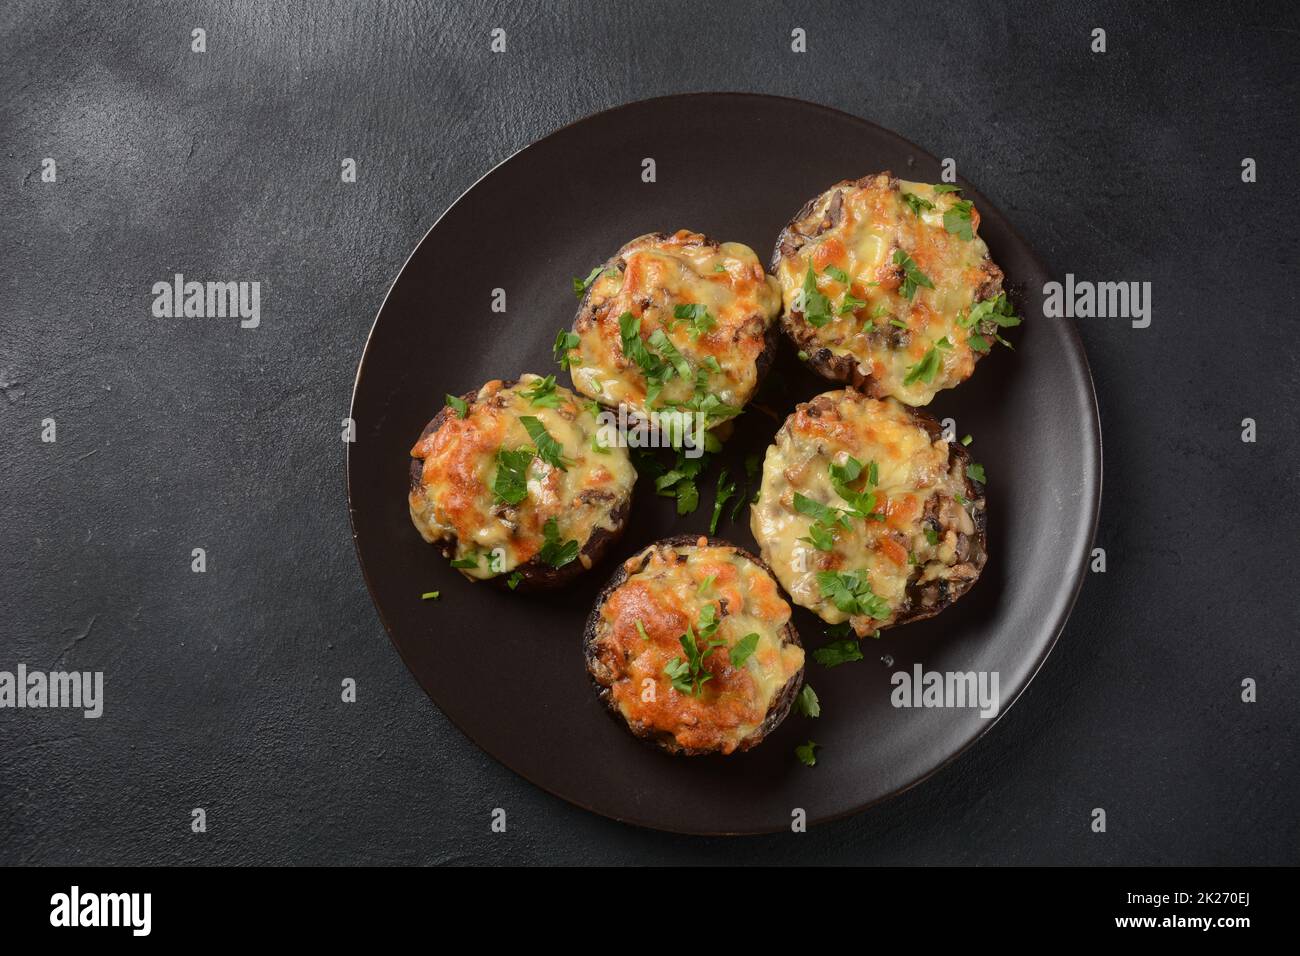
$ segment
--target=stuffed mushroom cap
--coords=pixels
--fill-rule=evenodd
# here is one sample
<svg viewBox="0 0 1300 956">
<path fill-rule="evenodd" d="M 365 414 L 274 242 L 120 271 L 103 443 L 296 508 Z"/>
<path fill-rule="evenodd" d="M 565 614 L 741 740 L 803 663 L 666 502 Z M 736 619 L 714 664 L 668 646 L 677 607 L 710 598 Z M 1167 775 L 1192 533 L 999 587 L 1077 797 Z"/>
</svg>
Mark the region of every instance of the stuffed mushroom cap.
<svg viewBox="0 0 1300 956">
<path fill-rule="evenodd" d="M 806 204 L 780 235 L 771 264 L 781 283 L 784 309 L 781 325 L 813 370 L 831 380 L 849 383 L 875 398 L 892 397 L 912 406 L 926 406 L 940 390 L 954 387 L 972 375 L 976 364 L 1002 337 L 1002 330 L 1020 323 L 1002 290 L 1003 275 L 978 233 L 980 217 L 972 202 L 961 199 L 956 186 L 902 181 L 887 172 L 837 184 Z"/>
<path fill-rule="evenodd" d="M 774 354 L 779 333 L 774 322 L 780 310 L 780 289 L 751 248 L 736 242 L 716 242 L 699 233 L 682 229 L 670 235 L 655 232 L 632 240 L 589 276 L 567 347 L 557 349 L 577 391 L 609 407 L 623 405 L 641 417 L 666 408 L 705 414 L 709 427 L 736 416 L 753 395 Z"/>
<path fill-rule="evenodd" d="M 594 564 L 625 524 L 636 475 L 625 448 L 610 443 L 596 416 L 598 408 L 556 383 L 554 376 L 523 375 L 515 382 L 493 380 L 459 399 L 451 396 L 413 446 L 408 501 L 412 523 L 427 542 L 439 544 L 461 573 L 474 580 L 495 579 L 538 587 L 561 585 Z"/>
<path fill-rule="evenodd" d="M 786 717 L 802 682 L 804 654 L 787 604 L 769 570 L 757 558 L 722 540 L 684 536 L 658 541 L 624 563 L 616 572 L 589 617 L 585 639 L 587 666 L 600 696 L 613 715 L 634 734 L 675 755 L 726 754 L 749 749 L 765 738 Z"/>
<path fill-rule="evenodd" d="M 759 499 L 751 511 L 751 528 L 764 556 L 792 600 L 833 625 L 848 621 L 857 635 L 935 615 L 967 592 L 977 579 L 987 559 L 984 473 L 960 443 L 947 441 L 935 420 L 892 399 L 874 400 L 851 388 L 825 393 L 797 407 L 780 428 L 765 457 Z"/>
</svg>

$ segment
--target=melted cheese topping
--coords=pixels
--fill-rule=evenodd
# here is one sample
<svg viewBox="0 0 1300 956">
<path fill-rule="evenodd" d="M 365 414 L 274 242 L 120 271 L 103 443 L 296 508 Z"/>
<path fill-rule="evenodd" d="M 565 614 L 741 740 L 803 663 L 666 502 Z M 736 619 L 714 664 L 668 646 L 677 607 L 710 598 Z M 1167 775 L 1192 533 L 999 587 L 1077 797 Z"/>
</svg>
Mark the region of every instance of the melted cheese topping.
<svg viewBox="0 0 1300 956">
<path fill-rule="evenodd" d="M 613 407 L 625 403 L 633 412 L 647 413 L 647 381 L 642 368 L 623 353 L 619 316 L 627 312 L 640 319 L 640 337 L 645 343 L 660 328 L 689 366 L 689 376 L 672 373 L 653 402 L 655 408 L 671 407 L 711 393 L 725 405 L 739 409 L 750 399 L 757 385 L 756 361 L 764 349 L 766 333 L 780 310 L 780 290 L 775 279 L 767 276 L 755 253 L 742 243 L 713 243 L 702 235 L 682 230 L 671 236 L 646 235 L 627 244 L 593 283 L 574 327 L 580 343 L 570 354 L 572 382 L 579 392 Z M 706 306 L 713 325 L 676 318 L 675 306 Z"/>
<path fill-rule="evenodd" d="M 973 515 L 983 508 L 983 498 L 961 504 L 968 490 L 963 471 L 964 456 L 951 456 L 948 441 L 934 438 L 894 399 L 875 400 L 850 389 L 825 393 L 797 407 L 779 431 L 765 458 L 759 501 L 751 511 L 751 528 L 764 557 L 794 601 L 832 624 L 849 620 L 860 637 L 892 624 L 902 614 L 924 606 L 929 583 L 947 581 L 956 592 L 977 576 L 985 558 Z M 820 504 L 841 509 L 850 507 L 833 486 L 830 465 L 843 465 L 850 455 L 864 466 L 874 461 L 878 474 L 875 510 L 884 521 L 852 517 L 847 528 L 837 527 L 831 551 L 818 550 L 809 539 L 815 518 L 795 509 L 794 494 L 800 494 Z M 845 613 L 822 591 L 818 571 L 858 572 L 889 608 L 885 617 Z M 865 479 L 853 483 L 853 490 L 866 490 Z"/>
<path fill-rule="evenodd" d="M 979 214 L 970 207 L 971 240 L 945 230 L 944 214 L 962 200 L 956 192 L 936 192 L 932 185 L 894 180 L 887 173 L 834 186 L 815 201 L 813 212 L 794 226 L 794 242 L 783 240 L 777 273 L 782 287 L 787 332 L 809 353 L 823 348 L 857 363 L 860 375 L 872 377 L 864 388 L 875 397 L 891 396 L 913 406 L 927 405 L 938 391 L 955 386 L 970 376 L 982 351 L 971 347 L 971 338 L 982 330 L 961 327 L 975 302 L 995 297 L 1001 290 L 1001 271 L 991 262 L 986 244 L 978 235 Z M 811 264 L 819 291 L 830 299 L 831 320 L 818 328 L 804 320 L 800 293 Z M 934 288 L 918 287 L 910 300 L 902 294 L 906 270 L 893 259 L 901 248 Z M 944 337 L 953 347 L 936 349 L 940 365 L 930 383 L 918 378 L 905 385 L 908 373 Z M 905 193 L 933 206 L 916 214 L 904 199 Z M 847 283 L 825 273 L 828 267 L 842 272 Z M 850 303 L 842 315 L 848 295 L 865 305 Z"/>
<path fill-rule="evenodd" d="M 437 430 L 423 437 L 411 450 L 412 457 L 423 460 L 421 485 L 409 493 L 410 518 L 428 543 L 455 540 L 454 559 L 478 559 L 477 566 L 460 568 L 469 578 L 484 579 L 508 572 L 532 559 L 543 548 L 545 522 L 554 517 L 561 543 L 576 539 L 582 549 L 597 529 L 615 529 L 614 511 L 628 500 L 637 476 L 624 447 L 602 448 L 597 444 L 598 426 L 593 407 L 562 386 L 554 388 L 559 400 L 555 407 L 536 406 L 524 393 L 543 380 L 527 373 L 512 387 L 496 379 L 485 384 L 471 403 L 465 419 L 451 413 Z M 562 447 L 564 471 L 535 456 L 526 469 L 527 495 L 518 505 L 507 504 L 493 494 L 498 449 L 511 450 L 534 446 L 520 416 L 535 416 Z"/>
<path fill-rule="evenodd" d="M 782 689 L 803 668 L 804 654 L 800 645 L 784 642 L 782 632 L 792 613 L 767 571 L 730 547 L 709 546 L 703 537 L 695 547 L 655 545 L 627 562 L 628 578 L 612 592 L 602 606 L 596 638 L 594 676 L 609 692 L 621 715 L 638 735 L 671 736 L 684 750 L 730 752 L 754 744 L 746 739 L 758 732 Z M 726 643 L 703 658 L 703 668 L 713 677 L 702 684 L 699 696 L 676 689 L 664 670 L 673 658 L 686 659 L 680 640 L 690 624 L 698 635 L 700 615 L 711 604 L 720 622 L 712 638 Z M 755 651 L 739 666 L 731 665 L 729 649 L 752 632 L 760 636 Z"/>
</svg>

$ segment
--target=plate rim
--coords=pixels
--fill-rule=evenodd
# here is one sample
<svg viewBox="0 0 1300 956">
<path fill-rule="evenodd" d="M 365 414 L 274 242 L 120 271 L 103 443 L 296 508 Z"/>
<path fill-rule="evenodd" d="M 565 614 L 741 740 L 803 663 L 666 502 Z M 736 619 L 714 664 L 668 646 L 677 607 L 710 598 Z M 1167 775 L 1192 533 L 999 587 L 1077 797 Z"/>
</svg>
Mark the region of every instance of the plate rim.
<svg viewBox="0 0 1300 956">
<path fill-rule="evenodd" d="M 991 719 L 981 722 L 979 731 L 933 768 L 888 793 L 845 810 L 808 819 L 808 826 L 828 824 L 855 816 L 906 793 L 943 771 L 977 744 L 1018 701 L 1042 669 L 1057 644 L 1073 612 L 1087 576 L 1087 555 L 1095 541 L 1100 517 L 1104 476 L 1103 439 L 1095 382 L 1084 344 L 1075 321 L 1065 317 L 1055 320 L 1064 325 L 1070 343 L 1081 361 L 1089 414 L 1084 418 L 1086 430 L 1091 433 L 1094 463 L 1092 477 L 1096 492 L 1090 497 L 1084 560 L 1077 561 L 1070 593 L 1051 636 L 1037 656 L 1027 677 Z M 934 159 L 934 154 L 899 134 L 872 121 L 840 109 L 796 97 L 747 91 L 689 91 L 624 102 L 577 118 L 555 128 L 508 154 L 480 175 L 445 208 L 415 244 L 390 283 L 367 332 L 355 375 L 348 409 L 350 421 L 355 422 L 357 396 L 374 335 L 388 302 L 416 255 L 440 224 L 471 192 L 500 169 L 534 147 L 589 120 L 656 102 L 723 97 L 781 102 L 826 113 L 870 129 L 923 156 Z M 731 830 L 687 830 L 606 812 L 575 797 L 561 794 L 501 760 L 453 717 L 443 710 L 423 686 L 406 657 L 379 602 L 359 544 L 353 489 L 354 441 L 346 443 L 344 477 L 347 508 L 354 551 L 369 597 L 393 648 L 421 692 L 443 717 L 479 750 L 529 784 L 555 798 L 606 819 L 655 831 L 688 836 L 755 836 L 785 831 L 785 825 Z M 1035 250 L 1023 237 L 1010 218 L 994 205 L 1011 236 L 1042 275 L 1051 275 Z"/>
</svg>

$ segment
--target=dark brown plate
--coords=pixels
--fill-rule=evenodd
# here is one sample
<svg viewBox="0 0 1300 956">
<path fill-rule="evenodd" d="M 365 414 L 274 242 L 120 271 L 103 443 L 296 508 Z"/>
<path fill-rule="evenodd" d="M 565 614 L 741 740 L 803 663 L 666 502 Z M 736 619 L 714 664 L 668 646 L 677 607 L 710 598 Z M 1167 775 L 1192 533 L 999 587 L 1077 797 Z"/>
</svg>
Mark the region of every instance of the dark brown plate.
<svg viewBox="0 0 1300 956">
<path fill-rule="evenodd" d="M 971 709 L 895 709 L 889 699 L 895 670 L 997 671 L 1003 714 L 1043 663 L 1065 622 L 1084 578 L 1101 496 L 1101 447 L 1095 396 L 1082 345 L 1070 322 L 1043 318 L 1041 304 L 1046 272 L 1001 214 L 973 188 L 964 189 L 982 213 L 981 230 L 1026 321 L 1011 335 L 1017 351 L 1000 349 L 980 363 L 971 381 L 940 395 L 928 410 L 975 437 L 972 453 L 988 472 L 989 562 L 973 591 L 940 615 L 864 642 L 865 659 L 830 670 L 809 662 L 806 677 L 822 699 L 821 718 L 790 717 L 759 748 L 725 758 L 674 759 L 642 745 L 604 715 L 583 663 L 583 623 L 612 566 L 607 562 L 561 593 L 525 596 L 466 581 L 415 533 L 406 511 L 408 451 L 447 393 L 462 394 L 489 379 L 552 371 L 551 344 L 576 311 L 570 284 L 635 235 L 684 227 L 748 244 L 765 260 L 781 228 L 807 199 L 840 180 L 886 169 L 908 179 L 939 181 L 939 161 L 894 134 L 848 114 L 796 100 L 744 94 L 694 94 L 634 103 L 575 122 L 516 154 L 485 175 L 440 218 L 403 267 L 374 324 L 358 372 L 352 406 L 358 441 L 348 446 L 348 494 L 356 547 L 372 597 L 402 658 L 433 701 L 476 744 L 529 781 L 581 807 L 631 823 L 687 833 L 746 833 L 788 829 L 796 807 L 813 823 L 847 815 L 913 786 L 954 758 L 994 724 Z M 701 507 L 684 519 L 642 479 L 616 561 L 663 537 L 708 530 L 716 463 L 701 482 Z M 829 388 L 783 347 L 759 403 L 783 418 L 795 404 Z M 720 459 L 736 474 L 745 454 L 765 449 L 779 422 L 751 406 Z M 719 525 L 718 536 L 758 553 L 744 515 Z M 809 651 L 824 643 L 824 626 L 798 609 L 795 621 Z M 801 766 L 793 748 L 809 738 L 821 745 L 816 768 Z M 508 313 L 491 312 L 492 289 L 507 290 Z M 642 159 L 656 161 L 657 183 L 641 181 Z M 424 603 L 419 595 L 436 588 L 443 599 Z"/>
</svg>

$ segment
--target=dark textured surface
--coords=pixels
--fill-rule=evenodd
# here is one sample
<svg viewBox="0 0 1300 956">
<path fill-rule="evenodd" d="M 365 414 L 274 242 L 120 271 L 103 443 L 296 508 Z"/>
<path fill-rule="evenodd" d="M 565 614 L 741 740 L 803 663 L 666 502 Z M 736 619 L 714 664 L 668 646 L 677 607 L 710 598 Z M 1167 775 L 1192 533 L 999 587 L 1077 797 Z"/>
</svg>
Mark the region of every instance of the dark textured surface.
<svg viewBox="0 0 1300 956">
<path fill-rule="evenodd" d="M 106 671 L 106 716 L 93 722 L 73 712 L 0 711 L 0 862 L 1033 862 L 1204 863 L 1297 862 L 1300 833 L 1293 545 L 1297 532 L 1295 285 L 1297 242 L 1286 192 L 1295 168 L 1300 23 L 1290 7 L 1075 4 L 1059 9 L 915 11 L 913 5 L 579 4 L 551 16 L 520 4 L 284 8 L 260 4 L 51 6 L 24 2 L 0 10 L 5 278 L 0 293 L 0 430 L 3 464 L 0 663 Z M 1080 320 L 1098 390 L 1106 448 L 1106 486 L 1099 537 L 1110 570 L 1089 580 L 1060 644 L 1022 699 L 984 740 L 929 783 L 865 815 L 798 834 L 738 840 L 678 838 L 615 825 L 541 794 L 471 746 L 430 704 L 392 651 L 366 595 L 349 540 L 338 432 L 369 323 L 402 260 L 442 210 L 491 165 L 559 125 L 628 99 L 701 89 L 746 89 L 805 97 L 864 116 L 946 157 L 1010 217 L 1055 275 L 1153 282 L 1154 322 L 1141 331 L 1120 320 Z M 193 277 L 263 281 L 262 326 L 150 318 L 150 285 L 177 270 Z M 341 157 L 358 159 L 358 184 L 338 183 Z M 509 30 L 509 53 L 489 54 L 489 30 Z M 1087 52 L 1092 27 L 1107 29 L 1109 53 Z M 793 26 L 808 30 L 809 53 L 788 52 Z M 188 52 L 192 27 L 208 29 L 208 53 Z M 341 678 L 358 679 L 358 704 L 339 702 Z M 190 808 L 207 808 L 208 833 L 190 833 Z M 507 808 L 510 831 L 490 833 L 491 808 Z M 58 159 L 60 183 L 39 181 L 44 156 Z M 1089 832 L 1091 808 L 1107 808 L 1108 833 Z M 1259 183 L 1240 182 L 1242 157 L 1258 160 Z M 1259 703 L 1241 704 L 1239 682 L 1259 681 Z M 1245 416 L 1259 420 L 1258 444 L 1239 441 Z M 190 572 L 191 548 L 207 548 L 208 573 Z M 42 418 L 58 420 L 58 443 L 39 442 Z"/>
</svg>

